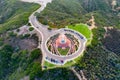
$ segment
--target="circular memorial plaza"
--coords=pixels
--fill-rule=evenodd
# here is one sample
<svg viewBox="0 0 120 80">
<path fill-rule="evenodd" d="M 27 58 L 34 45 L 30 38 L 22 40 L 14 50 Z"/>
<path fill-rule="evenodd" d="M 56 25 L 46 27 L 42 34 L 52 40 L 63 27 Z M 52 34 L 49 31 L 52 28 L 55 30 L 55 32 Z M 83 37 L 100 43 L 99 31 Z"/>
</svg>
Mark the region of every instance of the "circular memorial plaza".
<svg viewBox="0 0 120 80">
<path fill-rule="evenodd" d="M 80 44 L 77 38 L 73 35 L 65 33 L 58 33 L 58 34 L 51 36 L 48 40 L 47 45 L 46 43 L 48 50 L 52 53 L 50 54 L 61 56 L 66 56 L 74 54 L 78 49 L 80 45 Z"/>
<path fill-rule="evenodd" d="M 66 62 L 72 60 L 76 58 L 82 54 L 85 48 L 85 44 L 87 41 L 85 37 L 83 35 L 76 31 L 70 29 L 62 28 L 64 29 L 57 30 L 53 35 L 49 36 L 50 37 L 46 40 L 45 44 L 45 48 L 47 52 L 45 60 L 51 63 L 61 65 L 65 64 Z"/>
</svg>

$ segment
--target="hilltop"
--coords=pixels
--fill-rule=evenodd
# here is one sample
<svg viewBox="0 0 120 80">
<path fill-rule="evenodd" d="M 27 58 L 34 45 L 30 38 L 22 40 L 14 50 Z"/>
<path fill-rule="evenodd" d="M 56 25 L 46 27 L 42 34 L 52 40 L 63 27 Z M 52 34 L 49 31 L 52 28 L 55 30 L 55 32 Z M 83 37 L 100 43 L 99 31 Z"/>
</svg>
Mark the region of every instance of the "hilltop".
<svg viewBox="0 0 120 80">
<path fill-rule="evenodd" d="M 35 13 L 35 16 L 37 16 L 37 20 L 41 23 L 45 25 L 48 25 L 48 31 L 51 32 L 54 30 L 61 28 L 65 28 L 66 26 L 71 29 L 75 30 L 83 34 L 88 40 L 90 39 L 90 43 L 85 49 L 82 56 L 74 60 L 72 60 L 66 64 L 62 66 L 57 66 L 53 64 L 46 62 L 45 63 L 46 66 L 42 66 L 42 62 L 43 54 L 42 49 L 38 48 L 42 41 L 42 37 L 31 25 L 28 21 L 29 21 L 29 16 L 40 7 L 40 5 L 33 3 L 22 2 L 18 0 L 0 0 L 0 80 L 18 80 L 22 79 L 39 80 L 78 80 L 79 76 L 82 78 L 90 80 L 119 80 L 120 78 L 120 43 L 120 8 L 119 10 L 120 4 L 120 0 L 53 0 L 52 3 L 48 3 L 45 9 L 40 13 Z M 91 26 L 94 25 L 94 27 L 90 30 L 89 28 Z M 92 38 L 91 40 L 90 38 L 92 33 Z M 43 71 L 42 68 L 46 68 Z M 46 67 L 50 66 L 50 68 Z M 76 76 L 76 72 L 77 74 L 78 76 Z M 89 25 L 89 27 L 88 26 L 85 25 Z"/>
</svg>

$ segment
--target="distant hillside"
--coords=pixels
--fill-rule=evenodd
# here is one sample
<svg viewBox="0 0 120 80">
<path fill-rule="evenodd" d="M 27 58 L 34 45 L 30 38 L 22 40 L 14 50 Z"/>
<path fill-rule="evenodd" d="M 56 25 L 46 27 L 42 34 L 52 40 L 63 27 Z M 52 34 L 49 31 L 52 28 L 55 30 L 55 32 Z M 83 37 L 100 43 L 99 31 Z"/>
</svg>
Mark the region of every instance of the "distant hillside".
<svg viewBox="0 0 120 80">
<path fill-rule="evenodd" d="M 36 5 L 32 3 L 28 3 L 22 2 L 18 0 L 0 0 L 0 33 L 2 33 L 8 30 L 9 30 L 20 27 L 28 22 L 28 18 L 32 12 L 39 8 L 39 5 L 36 4 Z"/>
<path fill-rule="evenodd" d="M 110 6 L 111 2 L 110 0 L 79 0 L 83 8 L 88 12 L 96 11 L 100 10 L 101 11 L 110 12 L 111 10 L 111 4 Z"/>
<path fill-rule="evenodd" d="M 43 23 L 44 24 L 48 24 L 52 27 L 53 27 L 57 28 L 64 27 L 69 24 L 76 23 L 81 23 L 79 22 L 86 23 L 90 18 L 92 13 L 95 16 L 96 20 L 97 26 L 119 26 L 120 28 L 119 22 L 120 24 L 120 20 L 118 16 L 116 15 L 120 12 L 116 12 L 112 11 L 112 7 L 111 5 L 112 1 L 108 0 L 52 0 L 54 1 L 50 4 L 48 4 L 44 11 L 43 10 L 41 14 L 38 14 L 38 17 L 39 21 Z M 114 7 L 116 7 L 120 6 L 120 0 L 118 0 L 117 3 L 118 4 Z"/>
</svg>

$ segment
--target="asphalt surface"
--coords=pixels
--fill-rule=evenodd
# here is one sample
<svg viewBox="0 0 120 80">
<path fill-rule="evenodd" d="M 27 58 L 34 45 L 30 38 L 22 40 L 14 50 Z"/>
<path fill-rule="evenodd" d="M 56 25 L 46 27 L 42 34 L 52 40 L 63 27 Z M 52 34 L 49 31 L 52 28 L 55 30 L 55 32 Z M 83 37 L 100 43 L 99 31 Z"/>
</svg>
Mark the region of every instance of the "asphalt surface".
<svg viewBox="0 0 120 80">
<path fill-rule="evenodd" d="M 66 62 L 74 59 L 81 55 L 85 49 L 85 45 L 87 41 L 85 37 L 83 35 L 76 31 L 70 29 L 64 28 L 57 30 L 48 30 L 48 27 L 50 26 L 46 26 L 38 22 L 37 18 L 35 18 L 37 17 L 33 15 L 37 12 L 41 13 L 40 12 L 46 7 L 46 4 L 42 3 L 41 4 L 40 2 L 41 6 L 37 11 L 33 12 L 33 14 L 29 17 L 29 21 L 34 29 L 40 33 L 42 37 L 42 39 L 41 46 L 40 46 L 43 53 L 43 59 L 49 62 L 54 64 L 61 65 L 65 64 Z M 74 54 L 66 56 L 61 56 L 52 54 L 48 49 L 46 45 L 47 40 L 52 36 L 58 33 L 68 33 L 75 36 L 79 41 L 80 44 L 78 49 Z"/>
</svg>

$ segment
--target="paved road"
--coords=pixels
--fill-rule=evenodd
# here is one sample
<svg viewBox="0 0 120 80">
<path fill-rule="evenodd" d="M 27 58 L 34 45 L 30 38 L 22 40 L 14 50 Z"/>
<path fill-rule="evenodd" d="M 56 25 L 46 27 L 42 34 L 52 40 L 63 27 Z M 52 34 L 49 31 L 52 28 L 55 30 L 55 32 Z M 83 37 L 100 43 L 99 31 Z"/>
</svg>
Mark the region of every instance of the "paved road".
<svg viewBox="0 0 120 80">
<path fill-rule="evenodd" d="M 87 40 L 86 39 L 83 35 L 78 33 L 78 32 L 65 28 L 64 28 L 57 30 L 48 30 L 48 28 L 49 26 L 42 25 L 41 22 L 40 24 L 36 18 L 36 16 L 34 16 L 35 12 L 39 12 L 40 13 L 46 6 L 46 4 L 42 3 L 40 3 L 41 5 L 42 6 L 29 17 L 29 21 L 34 29 L 40 33 L 42 37 L 41 49 L 43 53 L 43 59 L 54 64 L 56 64 L 61 65 L 66 63 L 66 62 L 71 60 L 77 57 L 82 54 L 85 48 L 85 44 Z M 76 37 L 79 41 L 80 45 L 78 46 L 80 46 L 78 50 L 78 52 L 77 50 L 74 54 L 67 56 L 61 56 L 55 55 L 48 51 L 46 44 L 46 42 L 50 37 L 51 36 L 57 34 L 58 33 L 69 33 L 76 36 Z M 57 62 L 51 62 L 51 59 L 55 60 Z M 64 62 L 61 62 L 62 61 Z"/>
</svg>

